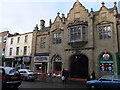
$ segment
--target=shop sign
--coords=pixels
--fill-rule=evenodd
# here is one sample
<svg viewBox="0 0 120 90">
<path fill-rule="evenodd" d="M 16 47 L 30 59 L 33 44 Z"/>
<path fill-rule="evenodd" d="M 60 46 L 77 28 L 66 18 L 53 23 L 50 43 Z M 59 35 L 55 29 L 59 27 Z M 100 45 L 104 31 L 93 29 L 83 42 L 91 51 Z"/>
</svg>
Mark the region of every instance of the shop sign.
<svg viewBox="0 0 120 90">
<path fill-rule="evenodd" d="M 23 57 L 23 61 L 26 62 L 30 62 L 30 59 L 32 58 L 28 57 Z"/>
<path fill-rule="evenodd" d="M 108 60 L 110 56 L 109 54 L 103 54 L 103 58 L 104 60 Z"/>
<path fill-rule="evenodd" d="M 100 63 L 113 63 L 113 61 L 100 61 Z"/>
<path fill-rule="evenodd" d="M 34 62 L 47 62 L 49 60 L 49 56 L 35 56 L 34 58 Z"/>
</svg>

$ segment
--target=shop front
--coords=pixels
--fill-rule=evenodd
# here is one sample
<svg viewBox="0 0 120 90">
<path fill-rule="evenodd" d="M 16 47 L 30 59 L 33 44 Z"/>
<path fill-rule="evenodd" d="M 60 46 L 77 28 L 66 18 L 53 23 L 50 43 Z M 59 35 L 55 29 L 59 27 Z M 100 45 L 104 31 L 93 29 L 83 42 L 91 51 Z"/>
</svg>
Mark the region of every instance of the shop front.
<svg viewBox="0 0 120 90">
<path fill-rule="evenodd" d="M 62 68 L 62 64 L 61 57 L 58 55 L 54 55 L 52 58 L 52 74 L 55 75 L 61 75 Z"/>
<path fill-rule="evenodd" d="M 99 69 L 101 77 L 103 75 L 111 74 L 114 74 L 114 62 L 113 58 L 111 54 L 107 52 L 108 53 L 103 53 L 100 55 L 99 62 Z"/>
<path fill-rule="evenodd" d="M 14 62 L 15 58 L 13 57 L 7 57 L 6 59 L 5 57 L 5 62 L 4 66 L 13 67 L 14 67 Z"/>
<path fill-rule="evenodd" d="M 34 71 L 40 74 L 46 74 L 48 71 L 48 65 L 49 57 L 49 53 L 38 53 L 40 54 L 36 54 L 36 56 L 34 58 L 35 70 Z"/>
<path fill-rule="evenodd" d="M 29 69 L 30 68 L 31 58 L 30 56 L 25 56 L 23 57 L 15 57 L 14 63 L 14 67 L 20 69 Z"/>
</svg>

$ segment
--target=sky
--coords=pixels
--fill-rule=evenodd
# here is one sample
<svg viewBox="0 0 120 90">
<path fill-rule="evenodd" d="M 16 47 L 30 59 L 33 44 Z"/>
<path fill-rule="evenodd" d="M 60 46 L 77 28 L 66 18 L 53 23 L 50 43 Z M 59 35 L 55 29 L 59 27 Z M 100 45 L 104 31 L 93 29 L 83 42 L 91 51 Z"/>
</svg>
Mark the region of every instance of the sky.
<svg viewBox="0 0 120 90">
<path fill-rule="evenodd" d="M 36 24 L 40 25 L 40 21 L 41 19 L 45 20 L 45 26 L 49 26 L 49 20 L 51 19 L 53 23 L 56 17 L 58 12 L 60 13 L 60 17 L 63 12 L 67 18 L 67 13 L 69 13 L 69 11 L 73 6 L 74 2 L 77 1 L 77 0 L 0 0 L 0 32 L 6 31 L 10 31 L 10 33 L 14 33 L 17 32 L 21 34 L 29 32 L 32 32 Z M 119 0 L 86 0 L 78 0 L 86 9 L 88 9 L 90 13 L 90 10 L 92 7 L 94 11 L 98 11 L 102 5 L 101 6 L 101 2 L 105 1 L 105 6 L 109 8 L 112 8 L 114 5 L 114 1 L 118 2 Z M 118 3 L 117 4 L 118 6 Z"/>
</svg>

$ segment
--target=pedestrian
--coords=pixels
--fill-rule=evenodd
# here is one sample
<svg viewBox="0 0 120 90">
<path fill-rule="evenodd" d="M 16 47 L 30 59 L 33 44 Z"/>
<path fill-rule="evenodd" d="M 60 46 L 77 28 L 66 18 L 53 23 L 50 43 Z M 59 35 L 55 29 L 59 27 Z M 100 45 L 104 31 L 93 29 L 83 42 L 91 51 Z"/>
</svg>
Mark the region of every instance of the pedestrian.
<svg viewBox="0 0 120 90">
<path fill-rule="evenodd" d="M 96 76 L 95 78 L 95 72 L 93 71 L 91 75 L 93 80 L 95 80 Z"/>
<path fill-rule="evenodd" d="M 63 67 L 61 79 L 63 83 L 66 81 L 66 71 Z"/>
</svg>

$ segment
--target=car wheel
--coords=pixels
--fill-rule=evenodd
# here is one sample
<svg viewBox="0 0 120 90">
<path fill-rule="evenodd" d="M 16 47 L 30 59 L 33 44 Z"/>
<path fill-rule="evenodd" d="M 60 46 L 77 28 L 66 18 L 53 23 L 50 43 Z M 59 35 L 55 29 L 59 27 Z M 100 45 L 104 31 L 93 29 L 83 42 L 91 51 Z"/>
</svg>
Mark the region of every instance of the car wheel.
<svg viewBox="0 0 120 90">
<path fill-rule="evenodd" d="M 97 87 L 93 84 L 91 84 L 90 88 L 93 89 L 95 89 Z"/>
<path fill-rule="evenodd" d="M 23 77 L 22 80 L 25 81 L 26 79 L 26 77 Z"/>
</svg>

